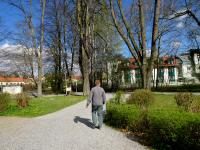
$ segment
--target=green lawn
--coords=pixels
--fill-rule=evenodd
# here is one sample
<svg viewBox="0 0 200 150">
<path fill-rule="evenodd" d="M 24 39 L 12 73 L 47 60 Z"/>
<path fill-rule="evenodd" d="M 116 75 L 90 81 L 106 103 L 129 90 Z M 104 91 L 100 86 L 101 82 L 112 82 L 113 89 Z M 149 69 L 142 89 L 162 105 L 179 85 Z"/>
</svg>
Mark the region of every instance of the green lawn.
<svg viewBox="0 0 200 150">
<path fill-rule="evenodd" d="M 149 107 L 148 111 L 143 111 L 141 110 L 133 104 L 129 104 L 123 103 L 122 104 L 110 103 L 107 104 L 107 111 L 105 119 L 106 124 L 116 128 L 125 129 L 132 132 L 137 135 L 142 136 L 148 143 L 150 145 L 157 149 L 181 149 L 185 150 L 190 149 L 200 149 L 200 113 L 193 113 L 184 111 L 182 108 L 178 107 L 174 98 L 174 95 L 155 94 L 155 100 Z M 200 101 L 200 96 L 195 97 Z"/>
<path fill-rule="evenodd" d="M 29 106 L 25 108 L 20 108 L 16 106 L 16 101 L 14 100 L 11 101 L 10 105 L 6 111 L 0 112 L 0 116 L 13 116 L 30 117 L 34 117 L 43 115 L 57 111 L 66 107 L 77 103 L 85 99 L 85 97 L 83 96 L 51 96 L 53 97 L 48 97 L 32 98 L 29 103 Z"/>
<path fill-rule="evenodd" d="M 170 94 L 171 95 L 159 94 L 155 94 L 155 100 L 151 106 L 150 105 L 150 109 L 172 109 L 170 110 L 174 109 L 176 110 L 178 108 L 174 99 L 174 95 Z"/>
</svg>

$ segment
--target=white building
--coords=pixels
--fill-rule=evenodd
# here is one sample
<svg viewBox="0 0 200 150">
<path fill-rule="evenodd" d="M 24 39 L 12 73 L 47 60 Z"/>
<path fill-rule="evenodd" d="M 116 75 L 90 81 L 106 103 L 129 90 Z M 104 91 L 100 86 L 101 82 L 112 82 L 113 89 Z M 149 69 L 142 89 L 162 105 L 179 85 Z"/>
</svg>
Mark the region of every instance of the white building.
<svg viewBox="0 0 200 150">
<path fill-rule="evenodd" d="M 22 84 L 23 86 L 25 83 L 26 79 L 17 77 L 0 77 L 0 88 L 3 93 L 17 94 L 23 92 Z"/>
<path fill-rule="evenodd" d="M 193 49 L 195 50 L 190 50 L 191 55 L 193 63 L 194 63 L 194 72 L 198 74 L 200 73 L 200 49 Z"/>
<path fill-rule="evenodd" d="M 182 61 L 182 76 L 186 81 L 187 82 L 199 83 L 200 77 L 200 50 L 198 49 L 193 49 L 191 50 L 187 53 L 182 54 L 180 57 Z"/>
</svg>

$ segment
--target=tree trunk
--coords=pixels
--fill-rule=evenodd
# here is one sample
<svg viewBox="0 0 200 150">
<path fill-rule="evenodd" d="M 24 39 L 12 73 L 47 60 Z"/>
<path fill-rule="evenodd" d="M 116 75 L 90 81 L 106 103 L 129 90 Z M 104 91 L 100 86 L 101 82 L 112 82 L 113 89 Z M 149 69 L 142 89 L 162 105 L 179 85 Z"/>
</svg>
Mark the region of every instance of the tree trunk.
<svg viewBox="0 0 200 150">
<path fill-rule="evenodd" d="M 78 0 L 77 3 L 77 19 L 79 28 L 79 32 L 80 44 L 79 42 L 80 51 L 79 55 L 82 57 L 79 56 L 79 61 L 83 78 L 83 95 L 89 95 L 90 90 L 89 77 L 89 55 L 88 42 L 89 42 L 88 38 L 89 16 L 88 8 L 87 4 L 82 1 Z"/>
<path fill-rule="evenodd" d="M 41 34 L 40 45 L 40 49 L 38 51 L 38 96 L 41 96 L 42 94 L 42 80 L 43 72 L 42 68 L 43 70 L 42 63 L 42 55 L 44 40 L 44 16 L 45 12 L 46 0 L 42 0 L 44 1 L 41 1 L 41 6 L 42 10 L 41 17 Z"/>
<path fill-rule="evenodd" d="M 147 80 L 147 64 L 146 49 L 147 51 L 146 46 L 146 31 L 145 20 L 145 16 L 144 9 L 143 0 L 138 0 L 139 8 L 139 12 L 140 28 L 140 34 L 142 43 L 141 47 L 142 53 L 142 70 L 141 68 L 142 72 L 141 70 L 142 76 L 142 84 L 143 88 L 147 88 L 147 84 L 146 86 Z"/>
<path fill-rule="evenodd" d="M 156 59 L 158 54 L 158 50 L 157 49 L 156 44 L 158 37 L 158 26 L 159 22 L 160 10 L 161 1 L 159 0 L 155 0 L 154 13 L 153 27 L 152 34 L 152 38 L 151 51 L 151 55 L 150 59 L 151 61 L 149 62 L 147 76 L 147 88 L 150 89 L 151 89 L 152 74 L 152 70 L 153 70 Z"/>
<path fill-rule="evenodd" d="M 157 70 L 156 83 L 156 90 L 158 88 L 159 82 L 159 76 L 158 76 L 160 71 L 159 64 L 160 51 L 161 37 L 163 36 L 160 36 L 158 40 L 158 49 L 157 62 L 156 61 L 157 65 L 157 68 L 156 66 Z"/>
</svg>

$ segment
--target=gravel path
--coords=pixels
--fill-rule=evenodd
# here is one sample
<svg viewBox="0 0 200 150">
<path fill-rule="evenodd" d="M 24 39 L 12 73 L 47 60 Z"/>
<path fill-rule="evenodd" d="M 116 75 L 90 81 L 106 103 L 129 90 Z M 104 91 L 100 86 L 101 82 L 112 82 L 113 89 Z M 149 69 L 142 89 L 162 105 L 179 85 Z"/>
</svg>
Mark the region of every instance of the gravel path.
<svg viewBox="0 0 200 150">
<path fill-rule="evenodd" d="M 90 128 L 90 122 L 91 114 L 90 109 L 86 109 L 85 106 L 86 102 L 84 101 L 82 102 L 64 109 L 54 113 L 39 117 L 33 118 L 4 117 L 0 117 L 0 150 L 138 150 L 147 149 L 147 148 L 134 141 L 128 139 L 124 134 L 104 125 L 101 130 L 95 129 Z"/>
</svg>

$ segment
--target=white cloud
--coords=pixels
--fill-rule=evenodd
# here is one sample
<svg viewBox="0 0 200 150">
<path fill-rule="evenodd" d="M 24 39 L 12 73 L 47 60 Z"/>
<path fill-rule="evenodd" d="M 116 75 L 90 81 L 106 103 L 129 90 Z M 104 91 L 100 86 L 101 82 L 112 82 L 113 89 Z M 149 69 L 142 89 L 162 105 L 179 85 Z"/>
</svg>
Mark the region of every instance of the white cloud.
<svg viewBox="0 0 200 150">
<path fill-rule="evenodd" d="M 181 42 L 179 41 L 173 41 L 171 44 L 172 48 L 178 49 L 181 45 Z"/>
<path fill-rule="evenodd" d="M 0 73 L 1 71 L 8 72 L 12 72 L 17 71 L 21 72 L 22 71 L 27 70 L 28 67 L 25 62 L 24 55 L 25 50 L 27 55 L 27 49 L 25 49 L 25 47 L 21 45 L 17 45 L 6 43 L 2 44 L 4 45 L 0 45 Z M 43 67 L 44 73 L 50 69 L 53 68 L 53 64 L 52 62 L 53 60 L 52 55 L 47 48 L 44 48 L 43 53 Z M 74 70 L 75 74 L 80 74 L 79 64 L 74 64 Z M 37 62 L 35 57 L 34 62 L 34 75 L 37 76 Z M 71 59 L 71 55 L 69 52 L 68 57 L 69 62 Z M 32 50 L 35 50 L 30 48 L 29 51 L 30 54 Z M 29 71 L 30 73 L 30 70 Z"/>
<path fill-rule="evenodd" d="M 177 23 L 176 27 L 179 28 L 183 28 L 184 27 L 184 23 L 182 22 L 178 22 L 180 23 Z"/>
<path fill-rule="evenodd" d="M 185 9 L 181 9 L 174 13 L 167 18 L 171 19 L 174 18 L 177 14 L 182 13 L 183 13 L 188 9 L 183 8 Z M 181 16 L 180 16 L 176 18 L 177 21 L 181 21 L 187 17 L 189 15 L 186 14 Z"/>
<path fill-rule="evenodd" d="M 196 35 L 197 42 L 198 40 L 200 43 L 200 35 Z"/>
<path fill-rule="evenodd" d="M 20 45 L 16 45 L 7 43 L 2 44 L 4 45 L 0 45 L 0 63 L 1 63 L 0 67 L 0 71 L 3 71 L 8 73 L 17 71 L 21 71 L 25 69 L 26 65 L 24 59 L 23 60 L 24 47 Z"/>
<path fill-rule="evenodd" d="M 185 19 L 188 15 L 186 13 L 185 15 L 178 17 L 177 20 L 181 21 Z"/>
</svg>

